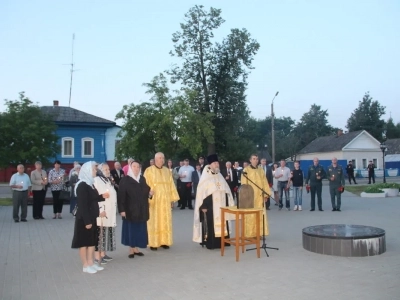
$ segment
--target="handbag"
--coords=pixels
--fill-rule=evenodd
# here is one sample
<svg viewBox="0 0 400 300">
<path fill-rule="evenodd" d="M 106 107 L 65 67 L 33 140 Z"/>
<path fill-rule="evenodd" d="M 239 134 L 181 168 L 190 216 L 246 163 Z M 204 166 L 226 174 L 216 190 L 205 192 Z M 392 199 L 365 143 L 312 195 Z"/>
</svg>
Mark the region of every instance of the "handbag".
<svg viewBox="0 0 400 300">
<path fill-rule="evenodd" d="M 69 200 L 70 198 L 70 192 L 69 188 L 64 185 L 62 191 L 61 189 L 59 199 L 65 200 Z"/>
</svg>

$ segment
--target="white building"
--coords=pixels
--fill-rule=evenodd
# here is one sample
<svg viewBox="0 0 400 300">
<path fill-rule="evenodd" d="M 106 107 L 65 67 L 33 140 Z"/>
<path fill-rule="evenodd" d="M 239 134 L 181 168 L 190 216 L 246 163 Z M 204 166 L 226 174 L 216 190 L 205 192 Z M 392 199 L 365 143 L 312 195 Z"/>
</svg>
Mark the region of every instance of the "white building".
<svg viewBox="0 0 400 300">
<path fill-rule="evenodd" d="M 115 161 L 116 159 L 116 147 L 119 142 L 120 142 L 121 138 L 117 136 L 120 131 L 121 131 L 121 127 L 117 125 L 107 129 L 105 134 L 105 138 L 106 144 L 105 146 L 107 161 Z"/>
</svg>

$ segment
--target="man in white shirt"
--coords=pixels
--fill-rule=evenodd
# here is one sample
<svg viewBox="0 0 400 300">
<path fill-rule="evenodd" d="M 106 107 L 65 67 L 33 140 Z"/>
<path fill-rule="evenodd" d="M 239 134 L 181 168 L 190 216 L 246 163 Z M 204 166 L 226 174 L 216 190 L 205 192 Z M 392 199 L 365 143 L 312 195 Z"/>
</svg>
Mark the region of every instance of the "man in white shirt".
<svg viewBox="0 0 400 300">
<path fill-rule="evenodd" d="M 280 162 L 280 167 L 275 170 L 275 177 L 278 181 L 278 188 L 280 201 L 279 204 L 279 209 L 280 211 L 283 207 L 283 192 L 285 195 L 286 204 L 286 208 L 289 212 L 290 210 L 290 205 L 289 190 L 291 174 L 290 168 L 286 167 L 286 161 L 282 159 Z"/>
<path fill-rule="evenodd" d="M 24 171 L 24 166 L 21 164 L 17 166 L 17 173 L 13 174 L 10 180 L 10 186 L 13 191 L 13 218 L 16 223 L 20 222 L 19 221 L 19 209 L 21 206 L 21 222 L 27 222 L 26 217 L 27 219 L 27 211 L 28 193 L 31 188 L 31 182 L 29 177 Z"/>
<path fill-rule="evenodd" d="M 188 205 L 189 209 L 193 209 L 191 196 L 192 184 L 192 174 L 194 170 L 194 168 L 193 167 L 189 165 L 189 161 L 190 160 L 186 159 L 184 161 L 184 165 L 180 167 L 179 171 L 178 172 L 181 183 L 181 206 L 181 210 L 185 209 Z"/>
</svg>

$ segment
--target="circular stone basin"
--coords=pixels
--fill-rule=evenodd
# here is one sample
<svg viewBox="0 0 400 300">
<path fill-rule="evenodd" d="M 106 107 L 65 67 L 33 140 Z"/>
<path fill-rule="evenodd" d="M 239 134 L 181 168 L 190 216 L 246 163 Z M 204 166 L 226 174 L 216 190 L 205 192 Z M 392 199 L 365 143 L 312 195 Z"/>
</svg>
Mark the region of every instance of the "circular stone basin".
<svg viewBox="0 0 400 300">
<path fill-rule="evenodd" d="M 309 251 L 321 254 L 330 255 L 350 257 L 358 257 L 379 255 L 386 251 L 385 230 L 378 228 L 369 226 L 357 225 L 335 224 L 328 225 L 320 225 L 307 227 L 302 230 L 303 236 L 303 248 Z"/>
</svg>

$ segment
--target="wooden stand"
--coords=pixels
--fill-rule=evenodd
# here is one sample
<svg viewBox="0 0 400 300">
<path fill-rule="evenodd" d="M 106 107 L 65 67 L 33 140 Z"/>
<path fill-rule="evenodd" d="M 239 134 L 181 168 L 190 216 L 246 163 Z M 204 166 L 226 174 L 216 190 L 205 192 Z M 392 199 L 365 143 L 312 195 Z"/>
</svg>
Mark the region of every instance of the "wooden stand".
<svg viewBox="0 0 400 300">
<path fill-rule="evenodd" d="M 245 245 L 251 245 L 256 244 L 256 249 L 257 257 L 260 258 L 260 221 L 263 215 L 263 208 L 255 209 L 257 208 L 242 209 L 238 209 L 234 207 L 221 207 L 221 256 L 224 256 L 225 244 L 226 243 L 233 245 L 235 245 L 236 255 L 236 261 L 239 262 L 239 247 L 242 246 L 242 254 L 245 250 Z M 245 228 L 244 224 L 245 219 L 245 215 L 250 214 L 256 214 L 256 237 L 245 237 Z M 231 214 L 235 214 L 235 237 L 231 238 L 225 238 L 224 234 L 226 225 L 225 218 L 225 213 Z M 241 220 L 241 227 L 239 231 L 239 220 Z"/>
</svg>

